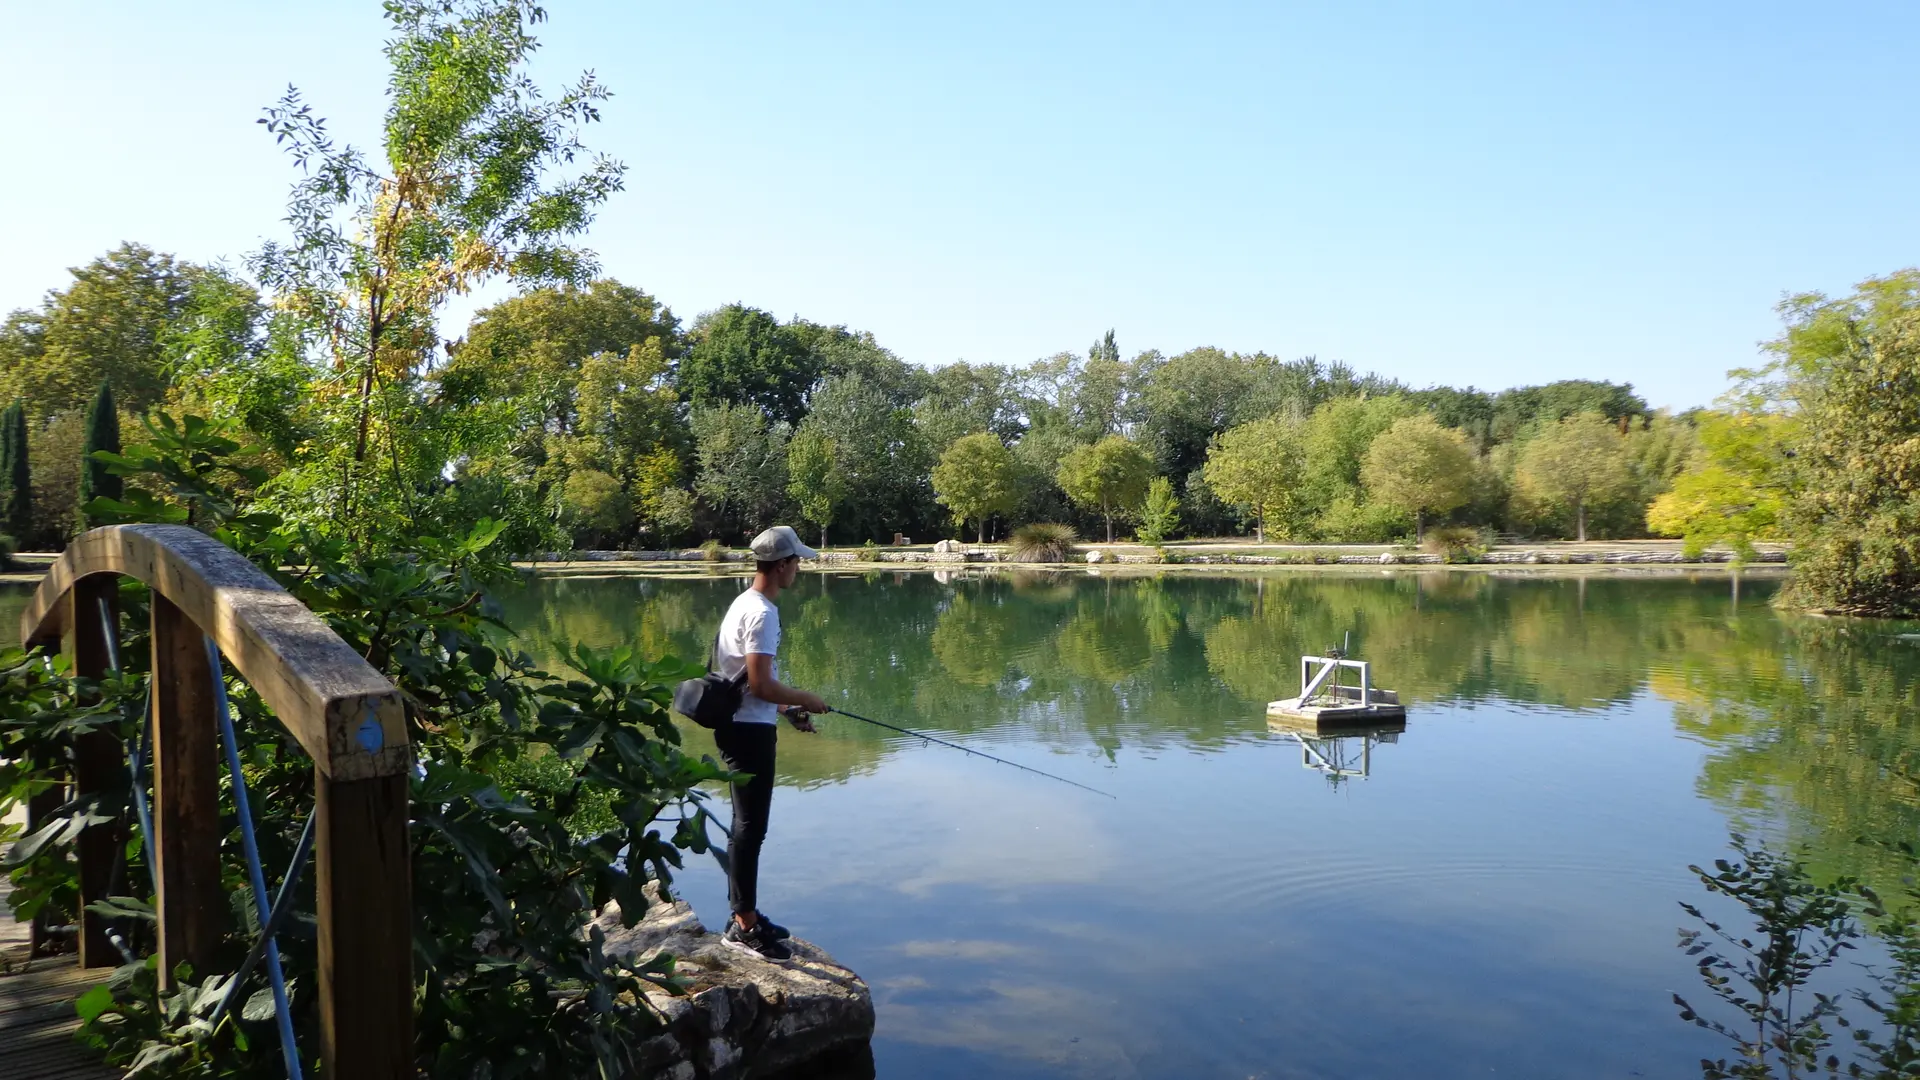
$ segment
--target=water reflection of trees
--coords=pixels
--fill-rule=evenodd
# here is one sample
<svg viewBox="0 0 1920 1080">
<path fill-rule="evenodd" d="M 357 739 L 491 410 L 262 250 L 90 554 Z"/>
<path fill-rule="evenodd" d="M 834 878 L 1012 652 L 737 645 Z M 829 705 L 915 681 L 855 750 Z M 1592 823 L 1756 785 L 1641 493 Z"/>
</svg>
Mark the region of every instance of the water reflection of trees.
<svg viewBox="0 0 1920 1080">
<path fill-rule="evenodd" d="M 1600 708 L 1632 698 L 1654 669 L 1726 636 L 1724 582 L 1490 578 L 1484 575 L 1284 576 L 1234 579 L 1189 577 L 989 576 L 941 583 L 926 575 L 882 575 L 868 581 L 809 575 L 786 599 L 782 668 L 796 683 L 849 693 L 852 708 L 960 735 L 1013 724 L 1024 734 L 1088 735 L 1099 745 L 1173 741 L 1205 747 L 1260 733 L 1264 703 L 1292 687 L 1300 653 L 1323 651 L 1352 633 L 1355 649 L 1410 703 L 1490 698 L 1579 709 Z M 543 659 L 555 659 L 566 643 L 628 644 L 649 652 L 701 656 L 721 611 L 741 587 L 741 580 L 561 579 L 536 583 L 509 601 L 507 615 Z M 880 741 L 890 736 L 872 729 L 851 737 Z"/>
<path fill-rule="evenodd" d="M 1723 612 L 1727 601 L 1717 588 L 1685 582 L 1618 579 L 1496 579 L 1478 573 L 1377 578 L 1296 576 L 1234 583 L 1230 604 L 1215 604 L 1203 618 L 1209 668 L 1241 696 L 1265 701 L 1296 678 L 1296 656 L 1340 645 L 1351 631 L 1355 652 L 1375 665 L 1377 680 L 1411 703 L 1498 697 L 1517 702 L 1580 709 L 1602 707 L 1628 700 L 1645 681 L 1647 668 L 1678 626 Z"/>
<path fill-rule="evenodd" d="M 1777 844 L 1805 847 L 1816 878 L 1853 874 L 1891 894 L 1911 866 L 1884 845 L 1920 838 L 1920 670 L 1920 651 L 1888 624 L 1805 620 L 1727 632 L 1717 648 L 1691 651 L 1653 681 L 1654 689 L 1674 702 L 1677 726 L 1712 749 L 1698 781 L 1699 790 L 1729 812 L 1739 829 L 1768 836 Z"/>
<path fill-rule="evenodd" d="M 1887 881 L 1896 863 L 1853 841 L 1920 836 L 1920 645 L 1899 640 L 1884 626 L 1787 623 L 1765 606 L 1773 584 L 1749 582 L 1737 607 L 1727 578 L 1492 577 L 1484 574 L 1401 574 L 1375 576 L 1294 574 L 1252 578 L 995 575 L 941 582 L 928 575 L 806 576 L 782 604 L 785 614 L 784 670 L 796 683 L 840 694 L 857 711 L 941 733 L 1036 742 L 1062 751 L 1172 745 L 1204 749 L 1264 736 L 1263 703 L 1292 689 L 1299 654 L 1327 649 L 1351 630 L 1357 653 L 1376 664 L 1377 680 L 1414 705 L 1491 700 L 1578 710 L 1610 709 L 1648 690 L 1674 703 L 1679 730 L 1710 748 L 1699 790 L 1754 832 L 1782 821 L 1792 840 L 1809 844 L 1819 868 Z M 507 617 L 549 663 L 572 641 L 702 657 L 720 614 L 744 584 L 739 578 L 672 579 L 541 580 L 507 602 Z M 794 783 L 828 782 L 872 769 L 897 735 L 847 722 L 823 738 L 783 742 L 782 779 Z"/>
</svg>

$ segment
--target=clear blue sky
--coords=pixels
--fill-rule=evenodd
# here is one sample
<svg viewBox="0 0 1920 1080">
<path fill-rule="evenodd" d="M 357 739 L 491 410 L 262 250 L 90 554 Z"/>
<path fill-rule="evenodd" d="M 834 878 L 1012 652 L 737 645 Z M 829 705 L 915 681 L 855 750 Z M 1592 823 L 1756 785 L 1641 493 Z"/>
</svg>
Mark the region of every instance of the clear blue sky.
<svg viewBox="0 0 1920 1080">
<path fill-rule="evenodd" d="M 1499 387 L 1572 376 L 1630 381 L 1658 406 L 1707 404 L 1777 327 L 1771 308 L 1784 291 L 1842 290 L 1861 278 L 1920 263 L 1920 124 L 1913 77 L 1920 4 L 1410 4 L 1405 5 L 581 3 L 553 0 L 534 73 L 552 87 L 591 66 L 617 93 L 589 141 L 630 164 L 628 182 L 588 237 L 608 273 L 657 294 L 686 318 L 731 300 L 867 330 L 908 360 L 1019 362 L 1087 345 L 1112 326 L 1125 353 L 1210 346 L 1343 361 L 1412 382 Z M 46 4 L 7 0 L 0 7 L 0 307 L 29 306 L 75 266 L 126 238 L 197 260 L 238 257 L 278 231 L 290 168 L 253 120 L 291 81 L 348 140 L 372 144 L 383 102 L 378 3 L 151 2 Z"/>
</svg>

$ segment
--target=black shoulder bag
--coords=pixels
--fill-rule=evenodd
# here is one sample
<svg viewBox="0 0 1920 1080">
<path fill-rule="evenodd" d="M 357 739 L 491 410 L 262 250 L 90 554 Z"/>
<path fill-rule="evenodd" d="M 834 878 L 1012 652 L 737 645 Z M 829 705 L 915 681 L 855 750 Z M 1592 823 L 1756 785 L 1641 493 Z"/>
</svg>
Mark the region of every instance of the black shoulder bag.
<svg viewBox="0 0 1920 1080">
<path fill-rule="evenodd" d="M 744 663 L 740 676 L 730 679 L 716 673 L 718 635 L 710 656 L 708 672 L 701 677 L 685 680 L 678 684 L 673 695 L 673 708 L 704 728 L 716 729 L 731 723 L 744 698 L 747 679 Z"/>
</svg>

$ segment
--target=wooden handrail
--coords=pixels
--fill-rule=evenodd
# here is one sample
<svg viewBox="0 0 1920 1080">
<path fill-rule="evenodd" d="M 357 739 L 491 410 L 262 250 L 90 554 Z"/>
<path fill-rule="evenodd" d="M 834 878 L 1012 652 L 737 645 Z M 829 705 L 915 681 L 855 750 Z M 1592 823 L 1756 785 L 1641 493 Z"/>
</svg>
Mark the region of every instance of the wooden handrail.
<svg viewBox="0 0 1920 1080">
<path fill-rule="evenodd" d="M 209 536 L 182 526 L 130 525 L 97 528 L 76 539 L 49 570 L 20 619 L 23 642 L 68 650 L 77 676 L 104 675 L 117 621 L 100 617 L 100 605 L 115 606 L 119 575 L 135 577 L 151 587 L 152 860 L 157 876 L 158 971 L 164 983 L 182 961 L 206 974 L 232 909 L 221 878 L 220 847 L 224 834 L 219 797 L 214 668 L 204 640 L 209 636 L 315 762 L 315 883 L 318 948 L 319 1053 L 328 1076 L 365 1080 L 400 1080 L 412 1076 L 412 931 L 408 785 L 412 761 L 400 695 L 393 685 L 317 617 L 258 568 Z M 124 822 L 90 825 L 80 836 L 81 964 L 90 967 L 114 964 L 105 919 L 87 907 L 104 896 L 125 834 Z M 110 732 L 85 735 L 75 747 L 73 785 L 81 796 L 125 781 L 124 751 Z"/>
<path fill-rule="evenodd" d="M 94 575 L 126 575 L 144 581 L 216 641 L 221 651 L 331 779 L 350 780 L 403 774 L 410 765 L 407 731 L 399 694 L 392 685 L 315 615 L 250 562 L 208 535 L 182 525 L 118 525 L 95 529 L 77 538 L 51 567 L 21 617 L 22 640 L 31 645 L 57 643 L 65 631 L 70 605 L 62 602 L 79 582 Z"/>
</svg>

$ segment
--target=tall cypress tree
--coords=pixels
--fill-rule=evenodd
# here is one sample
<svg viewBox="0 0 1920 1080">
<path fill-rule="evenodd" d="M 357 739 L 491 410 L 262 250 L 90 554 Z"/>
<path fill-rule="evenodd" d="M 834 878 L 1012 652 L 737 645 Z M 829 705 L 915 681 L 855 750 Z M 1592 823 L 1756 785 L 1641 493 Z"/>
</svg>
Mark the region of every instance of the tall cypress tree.
<svg viewBox="0 0 1920 1080">
<path fill-rule="evenodd" d="M 13 431 L 16 421 L 16 415 L 22 411 L 18 402 L 0 411 L 0 531 L 11 533 L 14 470 L 12 462 L 14 451 Z M 18 545 L 22 538 L 16 535 L 12 537 Z"/>
<path fill-rule="evenodd" d="M 117 500 L 123 498 L 123 478 L 109 471 L 105 465 L 93 458 L 94 451 L 120 452 L 122 448 L 116 406 L 110 383 L 103 380 L 87 416 L 85 442 L 83 446 L 78 504 L 80 529 L 84 531 L 96 525 L 84 508 L 93 498 L 109 498 Z"/>
<path fill-rule="evenodd" d="M 4 443 L 4 451 L 0 455 L 0 473 L 4 473 L 6 485 L 4 508 L 4 524 L 6 532 L 21 546 L 29 543 L 32 524 L 30 464 L 28 458 L 27 427 L 23 403 L 16 401 L 7 411 L 0 443 Z"/>
</svg>

